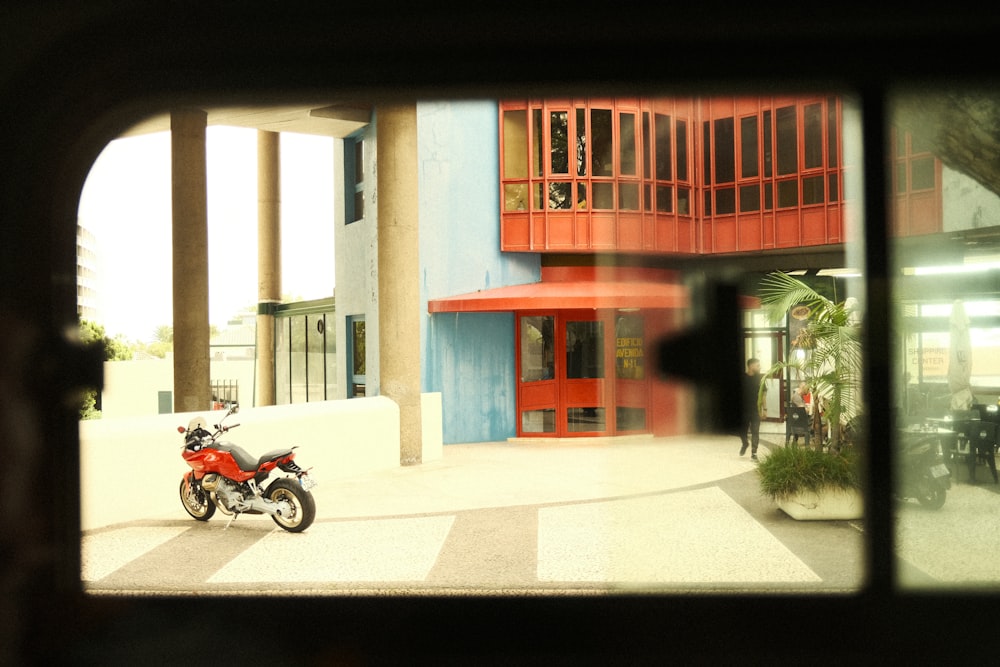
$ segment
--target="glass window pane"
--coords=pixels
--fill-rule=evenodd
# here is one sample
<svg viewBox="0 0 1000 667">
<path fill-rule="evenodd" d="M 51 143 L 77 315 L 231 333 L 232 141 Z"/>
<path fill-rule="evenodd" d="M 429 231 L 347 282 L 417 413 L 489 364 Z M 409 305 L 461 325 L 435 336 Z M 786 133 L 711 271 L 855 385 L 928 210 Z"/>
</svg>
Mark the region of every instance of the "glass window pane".
<svg viewBox="0 0 1000 667">
<path fill-rule="evenodd" d="M 275 318 L 275 376 L 276 386 L 275 398 L 278 405 L 290 404 L 291 400 L 290 377 L 290 356 L 289 335 L 290 317 Z"/>
<path fill-rule="evenodd" d="M 539 177 L 543 175 L 543 161 L 544 157 L 543 146 L 543 118 L 541 109 L 532 109 L 532 139 L 531 146 L 532 176 Z"/>
<path fill-rule="evenodd" d="M 600 432 L 606 430 L 606 409 L 602 407 L 589 407 L 581 408 L 569 408 L 567 411 L 567 430 L 570 432 Z"/>
<path fill-rule="evenodd" d="M 576 111 L 576 137 L 577 159 L 577 176 L 586 176 L 587 172 L 587 167 L 586 146 L 587 142 L 586 125 L 586 110 L 579 107 Z"/>
<path fill-rule="evenodd" d="M 822 121 L 823 116 L 821 102 L 816 104 L 806 105 L 804 109 L 804 165 L 806 169 L 823 167 L 822 153 L 823 145 L 822 136 L 823 132 Z"/>
<path fill-rule="evenodd" d="M 542 380 L 550 380 L 554 378 L 554 318 L 550 316 L 521 316 L 520 321 L 520 361 L 521 369 L 520 376 L 522 382 L 530 382 Z"/>
<path fill-rule="evenodd" d="M 612 111 L 608 109 L 591 109 L 591 165 L 591 176 L 613 176 L 613 146 Z"/>
<path fill-rule="evenodd" d="M 504 211 L 522 211 L 527 209 L 528 187 L 528 183 L 519 183 L 515 184 L 504 184 Z"/>
<path fill-rule="evenodd" d="M 916 190 L 933 189 L 935 186 L 935 165 L 933 157 L 912 160 L 911 165 L 911 189 Z"/>
<path fill-rule="evenodd" d="M 759 169 L 758 160 L 759 156 L 758 149 L 758 118 L 755 116 L 741 118 L 740 136 L 741 142 L 741 178 L 746 178 L 757 177 L 759 173 Z"/>
<path fill-rule="evenodd" d="M 673 209 L 672 198 L 673 192 L 673 188 L 669 186 L 657 186 L 656 191 L 656 208 L 657 212 L 666 213 L 671 213 Z"/>
<path fill-rule="evenodd" d="M 739 194 L 740 200 L 740 213 L 759 211 L 760 207 L 760 184 L 741 186 Z"/>
<path fill-rule="evenodd" d="M 648 112 L 642 113 L 642 139 L 643 165 L 643 173 L 641 174 L 644 178 L 648 178 L 652 176 L 651 163 L 651 139 L 650 116 Z"/>
<path fill-rule="evenodd" d="M 306 316 L 307 338 L 306 342 L 307 346 L 306 368 L 307 378 L 307 401 L 321 401 L 326 399 L 325 393 L 326 381 L 325 375 L 326 365 L 324 357 L 326 345 L 325 317 L 321 314 Z"/>
<path fill-rule="evenodd" d="M 528 175 L 527 110 L 509 110 L 504 112 L 504 143 L 503 147 L 504 153 L 504 178 L 526 178 Z"/>
<path fill-rule="evenodd" d="M 303 403 L 307 401 L 306 347 L 306 316 L 289 317 L 291 329 L 291 403 Z"/>
<path fill-rule="evenodd" d="M 523 433 L 555 433 L 555 409 L 543 409 L 541 410 L 531 410 L 522 412 L 521 419 Z"/>
<path fill-rule="evenodd" d="M 543 199 L 544 185 L 542 182 L 537 182 L 533 184 L 533 195 L 532 210 L 542 210 L 544 207 L 543 203 L 545 200 Z"/>
<path fill-rule="evenodd" d="M 635 115 L 631 113 L 619 113 L 620 144 L 619 156 L 620 160 L 620 173 L 624 175 L 636 175 L 637 164 L 636 163 L 636 138 Z"/>
<path fill-rule="evenodd" d="M 566 378 L 571 379 L 604 378 L 604 349 L 603 322 L 595 321 L 566 322 Z"/>
<path fill-rule="evenodd" d="M 763 148 L 764 177 L 769 178 L 773 175 L 772 124 L 772 112 L 769 110 L 763 112 L 763 138 L 762 142 Z"/>
<path fill-rule="evenodd" d="M 671 133 L 671 118 L 669 115 L 655 114 L 655 135 L 656 139 L 655 162 L 656 178 L 660 180 L 670 180 L 672 176 Z"/>
<path fill-rule="evenodd" d="M 714 152 L 715 160 L 715 183 L 732 183 L 735 179 L 735 136 L 734 121 L 732 117 L 715 120 Z"/>
<path fill-rule="evenodd" d="M 798 180 L 779 181 L 777 185 L 778 191 L 778 207 L 793 207 L 798 205 Z"/>
<path fill-rule="evenodd" d="M 763 187 L 764 201 L 764 210 L 773 210 L 774 206 L 773 190 L 773 186 L 771 182 L 766 182 Z"/>
<path fill-rule="evenodd" d="M 827 166 L 831 168 L 838 166 L 839 136 L 837 118 L 836 98 L 832 97 L 827 99 L 827 122 L 826 124 L 828 145 L 827 150 L 828 155 Z"/>
<path fill-rule="evenodd" d="M 585 183 L 577 183 L 577 201 L 576 205 L 578 209 L 587 209 L 589 205 L 587 195 L 587 187 Z"/>
<path fill-rule="evenodd" d="M 776 110 L 775 116 L 776 122 L 776 148 L 777 174 L 782 175 L 797 173 L 798 168 L 796 107 L 784 107 Z"/>
<path fill-rule="evenodd" d="M 681 215 L 691 215 L 690 188 L 678 187 L 677 190 L 677 213 Z"/>
<path fill-rule="evenodd" d="M 632 182 L 626 182 L 624 183 L 619 183 L 619 210 L 639 210 L 639 188 L 638 183 Z"/>
<path fill-rule="evenodd" d="M 828 175 L 828 200 L 831 202 L 838 202 L 840 197 L 839 192 L 839 181 L 837 173 L 832 173 Z"/>
<path fill-rule="evenodd" d="M 825 202 L 824 191 L 824 176 L 815 176 L 802 179 L 802 199 L 803 205 L 817 204 L 821 204 Z"/>
<path fill-rule="evenodd" d="M 573 201 L 572 196 L 572 184 L 568 182 L 555 182 L 549 184 L 548 209 L 568 209 L 572 208 Z"/>
<path fill-rule="evenodd" d="M 687 127 L 687 121 L 678 119 L 676 122 L 676 178 L 680 181 L 684 181 L 688 180 L 687 161 L 688 150 Z"/>
<path fill-rule="evenodd" d="M 556 174 L 569 174 L 568 115 L 567 111 L 550 112 L 550 155 L 551 173 Z"/>
<path fill-rule="evenodd" d="M 618 406 L 616 409 L 616 427 L 619 432 L 626 431 L 641 431 L 646 430 L 646 410 L 643 408 Z"/>
<path fill-rule="evenodd" d="M 702 139 L 703 157 L 703 180 L 706 185 L 712 184 L 712 160 L 711 137 L 711 126 L 709 121 L 703 121 L 703 135 Z"/>
<path fill-rule="evenodd" d="M 716 191 L 716 206 L 715 215 L 729 215 L 735 213 L 735 188 L 721 188 Z"/>
<path fill-rule="evenodd" d="M 644 379 L 645 340 L 644 331 L 645 319 L 639 315 L 620 315 L 615 322 L 615 375 L 617 379 L 640 380 Z"/>
<path fill-rule="evenodd" d="M 593 194 L 593 209 L 614 209 L 615 205 L 614 188 L 613 183 L 603 182 L 595 182 L 592 184 Z"/>
</svg>

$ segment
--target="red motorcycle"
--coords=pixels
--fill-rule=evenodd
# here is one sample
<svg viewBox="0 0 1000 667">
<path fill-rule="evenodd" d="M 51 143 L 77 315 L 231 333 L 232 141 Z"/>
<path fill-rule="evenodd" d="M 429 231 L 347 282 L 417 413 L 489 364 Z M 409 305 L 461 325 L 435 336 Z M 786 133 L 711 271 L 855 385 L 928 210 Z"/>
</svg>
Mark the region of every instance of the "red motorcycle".
<svg viewBox="0 0 1000 667">
<path fill-rule="evenodd" d="M 218 440 L 220 435 L 240 425 L 225 426 L 220 423 L 239 410 L 234 403 L 212 433 L 207 430 L 205 419 L 198 417 L 192 419 L 187 427 L 179 426 L 177 431 L 185 435 L 182 456 L 192 470 L 183 476 L 180 485 L 180 498 L 185 509 L 195 520 L 206 521 L 212 517 L 216 508 L 231 516 L 230 523 L 240 514 L 269 514 L 277 525 L 289 532 L 302 532 L 312 524 L 316 513 L 315 502 L 310 490 L 317 483 L 294 462 L 293 448 L 275 449 L 257 458 L 236 445 Z M 265 486 L 265 482 L 275 467 L 289 475 L 278 477 Z"/>
</svg>

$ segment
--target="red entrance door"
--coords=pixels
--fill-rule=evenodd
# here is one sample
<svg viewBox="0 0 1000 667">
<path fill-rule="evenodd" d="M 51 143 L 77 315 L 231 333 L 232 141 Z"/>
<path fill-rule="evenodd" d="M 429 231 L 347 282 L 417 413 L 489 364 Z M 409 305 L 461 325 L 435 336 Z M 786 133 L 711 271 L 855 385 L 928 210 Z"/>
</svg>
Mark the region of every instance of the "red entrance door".
<svg viewBox="0 0 1000 667">
<path fill-rule="evenodd" d="M 551 313 L 519 313 L 518 318 L 518 436 L 555 436 L 612 435 L 621 432 L 641 432 L 649 429 L 647 414 L 649 392 L 643 364 L 643 318 L 637 313 L 623 314 L 612 311 L 589 311 L 558 311 Z"/>
</svg>

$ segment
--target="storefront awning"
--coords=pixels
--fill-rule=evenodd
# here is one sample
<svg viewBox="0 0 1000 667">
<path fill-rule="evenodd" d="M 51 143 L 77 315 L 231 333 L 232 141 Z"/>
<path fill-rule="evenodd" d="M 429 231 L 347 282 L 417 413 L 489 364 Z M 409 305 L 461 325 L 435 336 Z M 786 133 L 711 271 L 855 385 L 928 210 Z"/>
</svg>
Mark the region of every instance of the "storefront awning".
<svg viewBox="0 0 1000 667">
<path fill-rule="evenodd" d="M 676 273 L 658 269 L 612 269 L 597 267 L 543 267 L 541 282 L 489 289 L 453 296 L 429 300 L 428 308 L 429 313 L 472 312 L 507 312 L 527 310 L 607 309 L 686 309 L 689 304 L 689 289 L 678 282 Z M 745 308 L 759 307 L 759 299 L 743 297 L 740 304 Z"/>
<path fill-rule="evenodd" d="M 571 281 L 567 282 L 544 282 L 491 289 L 428 301 L 429 313 L 462 312 L 501 312 L 525 310 L 606 309 L 636 308 L 643 309 L 674 309 L 688 307 L 688 292 L 684 285 L 628 281 L 617 282 Z"/>
</svg>

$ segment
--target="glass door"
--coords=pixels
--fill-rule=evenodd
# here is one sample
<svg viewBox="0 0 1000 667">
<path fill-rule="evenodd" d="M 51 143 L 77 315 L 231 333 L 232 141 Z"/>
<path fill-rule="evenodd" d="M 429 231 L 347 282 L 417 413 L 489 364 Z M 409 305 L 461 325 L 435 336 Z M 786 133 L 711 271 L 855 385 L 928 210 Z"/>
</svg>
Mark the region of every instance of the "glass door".
<svg viewBox="0 0 1000 667">
<path fill-rule="evenodd" d="M 560 321 L 565 362 L 565 380 L 561 386 L 561 396 L 565 416 L 559 420 L 567 433 L 578 434 L 602 435 L 608 432 L 607 398 L 605 334 L 605 323 L 592 312 L 568 314 L 565 319 Z"/>
<path fill-rule="evenodd" d="M 757 332 L 747 334 L 745 338 L 745 351 L 746 359 L 755 358 L 760 360 L 761 372 L 765 372 L 775 363 L 783 360 L 783 343 L 784 337 L 781 332 Z M 771 421 L 782 421 L 784 417 L 784 408 L 786 393 L 783 372 L 778 372 L 766 380 L 767 389 L 764 399 L 765 412 L 761 418 Z"/>
</svg>

